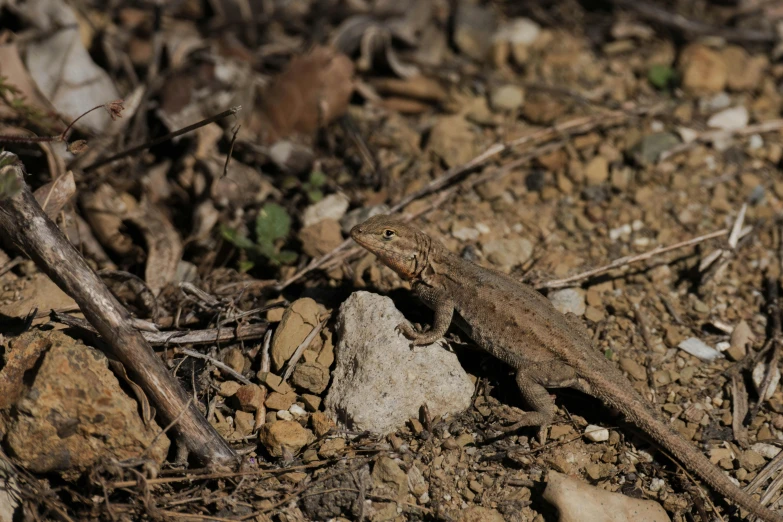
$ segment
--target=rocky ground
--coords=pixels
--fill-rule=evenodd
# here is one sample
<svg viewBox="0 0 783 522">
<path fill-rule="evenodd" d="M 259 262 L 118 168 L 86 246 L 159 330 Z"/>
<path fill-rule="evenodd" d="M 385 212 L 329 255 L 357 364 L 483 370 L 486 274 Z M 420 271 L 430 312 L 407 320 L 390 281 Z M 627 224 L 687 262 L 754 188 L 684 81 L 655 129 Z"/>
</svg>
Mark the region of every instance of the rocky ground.
<svg viewBox="0 0 783 522">
<path fill-rule="evenodd" d="M 243 458 L 239 469 L 201 468 L 159 419 L 144 390 L 103 354 L 105 342 L 74 321 L 82 317 L 73 300 L 7 241 L 0 252 L 0 418 L 2 475 L 10 493 L 0 492 L 0 521 L 15 507 L 29 520 L 532 520 L 579 520 L 605 492 L 623 493 L 613 513 L 636 512 L 636 520 L 742 520 L 744 515 L 697 483 L 640 433 L 598 402 L 571 390 L 556 391 L 558 415 L 543 445 L 532 430 L 501 434 L 516 408 L 525 409 L 510 370 L 480 351 L 455 329 L 443 343 L 413 350 L 393 329 L 403 318 L 427 325 L 433 318 L 395 274 L 346 240 L 351 226 L 389 209 L 406 215 L 465 259 L 512 274 L 542 290 L 561 311 L 578 314 L 601 350 L 683 435 L 740 484 L 777 502 L 783 420 L 779 365 L 781 330 L 777 298 L 783 262 L 783 176 L 782 10 L 778 2 L 519 2 L 266 2 L 186 0 L 159 9 L 99 2 L 17 2 L 0 2 L 0 87 L 0 140 L 25 163 L 36 198 L 136 320 L 136 324 L 212 425 Z M 240 105 L 243 109 L 160 144 L 149 141 Z M 563 280 L 622 258 L 647 253 L 643 260 L 600 273 Z M 87 115 L 66 135 L 63 128 L 91 107 L 124 98 L 121 120 L 114 105 Z M 102 161 L 140 142 L 148 145 L 110 162 Z M 0 203 L 16 189 L 0 177 Z M 663 253 L 653 251 L 693 238 L 694 244 Z M 7 136 L 54 136 L 41 144 Z"/>
</svg>

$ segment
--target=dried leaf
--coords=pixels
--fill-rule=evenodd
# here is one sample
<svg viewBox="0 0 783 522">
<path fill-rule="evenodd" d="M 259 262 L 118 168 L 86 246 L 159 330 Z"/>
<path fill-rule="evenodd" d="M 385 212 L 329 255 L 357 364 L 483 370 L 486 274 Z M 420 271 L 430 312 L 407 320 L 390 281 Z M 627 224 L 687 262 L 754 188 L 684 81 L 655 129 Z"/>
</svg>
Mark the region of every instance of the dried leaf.
<svg viewBox="0 0 783 522">
<path fill-rule="evenodd" d="M 38 87 L 59 113 L 72 121 L 100 103 L 118 99 L 120 95 L 108 74 L 94 63 L 82 42 L 78 27 L 78 20 L 72 9 L 60 0 L 32 0 L 18 4 L 18 8 L 38 25 L 58 29 L 45 32 L 45 37 L 29 40 L 25 53 L 27 68 Z M 95 111 L 80 119 L 76 126 L 94 133 L 99 133 L 107 128 L 111 120 L 105 112 Z"/>
<path fill-rule="evenodd" d="M 168 284 L 176 281 L 177 266 L 182 257 L 183 251 L 183 245 L 177 230 L 162 210 L 145 199 L 136 211 L 129 215 L 128 219 L 142 231 L 147 247 L 147 259 L 145 269 L 145 282 L 155 296 L 159 295 L 162 289 Z"/>
<path fill-rule="evenodd" d="M 294 133 L 309 134 L 343 115 L 347 108 L 350 97 L 353 91 L 353 63 L 346 56 L 328 47 L 316 47 L 310 53 L 293 59 L 286 70 L 273 80 L 263 96 L 261 105 L 260 122 L 255 122 L 256 130 L 265 142 L 271 143 Z"/>
<path fill-rule="evenodd" d="M 66 175 L 60 177 L 40 187 L 34 192 L 34 196 L 44 211 L 53 220 L 76 193 L 76 186 L 73 174 L 70 170 Z"/>
<path fill-rule="evenodd" d="M 134 198 L 127 194 L 118 194 L 112 186 L 103 183 L 95 192 L 85 194 L 82 198 L 82 207 L 86 218 L 100 243 L 122 255 L 128 255 L 135 249 L 132 239 L 123 232 L 123 219 L 136 208 L 137 204 Z"/>
</svg>

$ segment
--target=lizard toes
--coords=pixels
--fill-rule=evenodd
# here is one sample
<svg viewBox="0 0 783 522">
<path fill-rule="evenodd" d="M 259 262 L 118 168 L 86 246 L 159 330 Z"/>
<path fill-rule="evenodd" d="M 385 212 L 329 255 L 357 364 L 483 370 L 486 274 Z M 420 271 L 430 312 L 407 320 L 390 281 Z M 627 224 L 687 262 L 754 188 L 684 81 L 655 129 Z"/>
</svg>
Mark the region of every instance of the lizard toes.
<svg viewBox="0 0 783 522">
<path fill-rule="evenodd" d="M 395 330 L 400 333 L 404 336 L 409 339 L 415 339 L 416 335 L 415 329 L 408 323 L 401 323 L 396 326 Z"/>
</svg>

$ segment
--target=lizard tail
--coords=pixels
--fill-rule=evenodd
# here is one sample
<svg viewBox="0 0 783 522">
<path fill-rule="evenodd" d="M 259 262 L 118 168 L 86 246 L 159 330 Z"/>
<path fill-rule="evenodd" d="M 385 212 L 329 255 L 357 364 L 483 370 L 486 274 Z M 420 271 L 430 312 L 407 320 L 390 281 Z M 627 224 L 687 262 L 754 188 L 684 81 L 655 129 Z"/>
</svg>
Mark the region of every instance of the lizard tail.
<svg viewBox="0 0 783 522">
<path fill-rule="evenodd" d="M 695 473 L 717 492 L 729 499 L 760 519 L 767 522 L 783 522 L 783 516 L 763 506 L 750 495 L 738 487 L 693 445 L 684 439 L 676 431 L 663 421 L 646 405 L 640 402 L 635 405 L 621 404 L 607 397 L 607 402 L 624 413 L 629 420 L 654 438 L 661 446 L 665 448 L 687 468 Z"/>
</svg>

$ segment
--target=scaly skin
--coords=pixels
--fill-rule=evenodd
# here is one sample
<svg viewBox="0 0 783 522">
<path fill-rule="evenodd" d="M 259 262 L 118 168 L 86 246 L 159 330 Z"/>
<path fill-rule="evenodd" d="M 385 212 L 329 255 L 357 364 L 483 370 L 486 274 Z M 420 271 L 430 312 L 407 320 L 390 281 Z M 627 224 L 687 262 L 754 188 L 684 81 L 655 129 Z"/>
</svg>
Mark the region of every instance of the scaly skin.
<svg viewBox="0 0 783 522">
<path fill-rule="evenodd" d="M 571 387 L 589 394 L 620 411 L 634 424 L 648 434 L 692 472 L 699 476 L 716 491 L 764 521 L 783 522 L 783 518 L 737 487 L 699 451 L 669 426 L 643 397 L 635 391 L 630 382 L 593 347 L 586 329 L 576 316 L 560 314 L 540 293 L 508 276 L 464 260 L 416 228 L 387 216 L 376 216 L 351 229 L 351 236 L 360 245 L 372 253 L 404 279 L 411 281 L 414 293 L 436 313 L 431 330 L 419 332 L 406 323 L 398 327 L 416 345 L 431 344 L 444 336 L 452 320 L 482 348 L 516 370 L 516 381 L 523 396 L 533 410 L 522 415 L 510 430 L 525 426 L 536 426 L 544 430 L 552 421 L 555 410 L 554 401 L 545 388 Z"/>
</svg>

